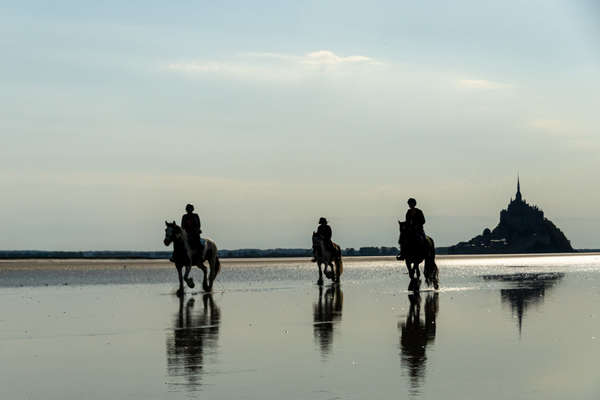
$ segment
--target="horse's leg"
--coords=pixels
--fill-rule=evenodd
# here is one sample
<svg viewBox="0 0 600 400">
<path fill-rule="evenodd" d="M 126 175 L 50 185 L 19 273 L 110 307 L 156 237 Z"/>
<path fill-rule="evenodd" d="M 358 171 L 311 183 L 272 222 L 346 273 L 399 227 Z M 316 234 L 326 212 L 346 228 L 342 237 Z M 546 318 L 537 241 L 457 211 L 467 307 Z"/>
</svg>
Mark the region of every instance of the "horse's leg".
<svg viewBox="0 0 600 400">
<path fill-rule="evenodd" d="M 203 289 L 205 292 L 209 292 L 211 288 L 211 287 L 208 282 L 208 274 L 207 267 L 203 264 L 199 264 L 198 266 L 203 272 Z"/>
<path fill-rule="evenodd" d="M 411 264 L 409 260 L 407 259 L 405 259 L 405 264 L 407 268 L 408 273 L 411 280 L 414 278 L 414 272 L 411 268 Z"/>
<path fill-rule="evenodd" d="M 331 271 L 331 278 L 332 282 L 336 282 L 337 275 L 335 265 L 334 267 L 334 263 L 330 263 Z"/>
<path fill-rule="evenodd" d="M 326 264 L 325 268 L 330 267 L 328 268 L 329 272 L 329 276 L 326 272 L 326 277 L 329 277 L 333 282 L 335 278 L 335 271 L 333 263 L 333 262 L 330 258 L 330 261 Z"/>
<path fill-rule="evenodd" d="M 212 291 L 212 287 L 215 279 L 216 278 L 216 274 L 217 264 L 216 257 L 213 257 L 208 260 L 209 264 L 210 271 L 209 276 L 209 284 L 208 282 L 209 287 L 209 291 Z"/>
<path fill-rule="evenodd" d="M 193 278 L 189 277 L 189 274 L 191 270 L 191 265 L 186 265 L 185 268 L 185 273 L 183 277 L 183 279 L 190 288 L 194 288 L 195 286 L 195 282 L 194 284 Z"/>
<path fill-rule="evenodd" d="M 178 273 L 179 283 L 179 288 L 176 293 L 179 297 L 183 296 L 184 290 L 182 272 L 182 266 L 177 264 L 176 263 L 176 268 Z"/>
<path fill-rule="evenodd" d="M 416 273 L 416 279 L 420 279 L 420 275 L 419 262 L 415 262 L 414 265 L 414 269 Z"/>
<path fill-rule="evenodd" d="M 319 272 L 319 277 L 317 283 L 319 285 L 323 285 L 323 274 L 321 266 L 321 263 L 317 261 L 318 268 Z"/>
</svg>

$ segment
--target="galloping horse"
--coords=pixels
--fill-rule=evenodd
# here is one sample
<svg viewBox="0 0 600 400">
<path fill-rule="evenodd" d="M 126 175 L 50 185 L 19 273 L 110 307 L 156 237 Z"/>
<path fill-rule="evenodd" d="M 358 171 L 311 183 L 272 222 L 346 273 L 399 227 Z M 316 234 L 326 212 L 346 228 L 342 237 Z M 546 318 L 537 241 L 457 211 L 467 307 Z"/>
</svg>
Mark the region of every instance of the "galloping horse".
<svg viewBox="0 0 600 400">
<path fill-rule="evenodd" d="M 321 236 L 314 231 L 312 237 L 313 247 L 315 250 L 315 257 L 319 270 L 319 278 L 317 284 L 322 285 L 323 283 L 323 273 L 334 282 L 338 283 L 343 270 L 343 265 L 340 246 L 334 243 L 335 252 L 332 252 L 325 244 Z M 321 266 L 323 263 L 325 266 L 322 272 Z M 331 271 L 328 270 L 327 266 L 331 267 Z M 332 267 L 335 262 L 335 269 Z"/>
<path fill-rule="evenodd" d="M 186 232 L 174 222 L 170 223 L 165 221 L 166 225 L 164 243 L 167 247 L 173 242 L 174 250 L 174 261 L 178 272 L 179 282 L 178 296 L 183 295 L 184 291 L 183 280 L 191 288 L 195 287 L 194 281 L 189 275 L 192 266 L 196 264 L 203 272 L 203 290 L 210 293 L 214 281 L 220 270 L 220 262 L 216 245 L 212 240 L 206 239 L 202 239 L 204 242 L 202 254 L 198 254 L 197 249 L 192 249 L 189 244 Z M 203 263 L 206 259 L 209 263 L 210 273 L 208 273 L 208 269 Z M 182 277 L 182 269 L 185 265 L 186 270 Z"/>
<path fill-rule="evenodd" d="M 409 285 L 409 290 L 419 291 L 420 277 L 419 264 L 425 260 L 424 271 L 425 279 L 428 286 L 433 285 L 436 290 L 439 289 L 438 268 L 435 262 L 435 247 L 433 239 L 427 235 L 424 247 L 410 239 L 410 234 L 408 231 L 408 227 L 405 222 L 399 222 L 400 235 L 398 243 L 404 250 L 405 262 L 411 281 Z"/>
</svg>

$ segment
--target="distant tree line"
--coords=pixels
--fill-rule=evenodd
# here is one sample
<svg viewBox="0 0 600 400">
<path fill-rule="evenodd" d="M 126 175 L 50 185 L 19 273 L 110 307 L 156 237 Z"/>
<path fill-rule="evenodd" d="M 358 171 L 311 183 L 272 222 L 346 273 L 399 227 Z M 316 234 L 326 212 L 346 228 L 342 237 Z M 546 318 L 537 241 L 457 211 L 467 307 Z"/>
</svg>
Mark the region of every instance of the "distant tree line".
<svg viewBox="0 0 600 400">
<path fill-rule="evenodd" d="M 0 259 L 167 259 L 172 255 L 171 251 L 50 251 L 28 250 L 0 250 Z M 272 258 L 295 257 L 312 257 L 312 249 L 288 248 L 277 248 L 275 249 L 253 249 L 219 250 L 219 256 L 222 258 Z M 398 254 L 398 248 L 381 246 L 383 247 L 368 246 L 357 249 L 353 248 L 347 248 L 342 251 L 343 256 L 393 256 Z M 435 249 L 437 254 L 448 254 L 448 247 L 440 247 Z M 577 252 L 600 252 L 600 249 L 582 249 Z"/>
<path fill-rule="evenodd" d="M 0 250 L 0 259 L 114 259 L 164 259 L 171 257 L 171 251 L 57 251 L 23 250 Z M 219 250 L 219 256 L 222 258 L 271 258 L 294 257 L 312 257 L 312 249 L 294 248 L 286 248 L 264 249 L 245 248 L 245 249 L 226 250 L 228 249 Z M 398 251 L 397 247 L 380 247 L 368 246 L 370 247 L 350 248 L 344 249 L 342 253 L 345 256 L 387 256 L 396 255 Z"/>
</svg>

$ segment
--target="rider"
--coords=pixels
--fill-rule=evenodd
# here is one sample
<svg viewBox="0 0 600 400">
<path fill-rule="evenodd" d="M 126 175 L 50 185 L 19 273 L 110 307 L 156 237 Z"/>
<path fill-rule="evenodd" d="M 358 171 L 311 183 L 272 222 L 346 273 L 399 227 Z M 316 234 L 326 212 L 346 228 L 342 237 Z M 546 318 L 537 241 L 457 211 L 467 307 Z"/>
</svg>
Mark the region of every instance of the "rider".
<svg viewBox="0 0 600 400">
<path fill-rule="evenodd" d="M 319 220 L 319 225 L 316 232 L 323 240 L 325 245 L 330 251 L 334 252 L 335 250 L 332 240 L 332 230 L 327 221 L 325 217 L 321 217 Z M 313 257 L 312 262 L 316 261 L 316 248 L 313 247 Z"/>
<path fill-rule="evenodd" d="M 425 224 L 425 218 L 423 213 L 420 209 L 416 207 L 417 201 L 413 198 L 409 198 L 407 204 L 408 202 L 409 209 L 406 213 L 405 220 L 408 227 L 410 233 L 415 238 L 418 245 L 422 245 L 425 241 L 426 237 L 424 231 L 423 225 Z M 404 246 L 401 246 L 401 259 L 405 258 L 406 250 L 405 252 Z"/>
<path fill-rule="evenodd" d="M 198 250 L 198 254 L 202 254 L 203 249 L 200 238 L 201 230 L 201 223 L 198 214 L 194 213 L 194 206 L 191 204 L 187 204 L 185 208 L 186 212 L 182 217 L 181 224 L 182 229 L 186 232 L 188 238 L 188 242 L 191 247 Z M 174 262 L 174 254 L 171 258 L 171 261 Z"/>
</svg>

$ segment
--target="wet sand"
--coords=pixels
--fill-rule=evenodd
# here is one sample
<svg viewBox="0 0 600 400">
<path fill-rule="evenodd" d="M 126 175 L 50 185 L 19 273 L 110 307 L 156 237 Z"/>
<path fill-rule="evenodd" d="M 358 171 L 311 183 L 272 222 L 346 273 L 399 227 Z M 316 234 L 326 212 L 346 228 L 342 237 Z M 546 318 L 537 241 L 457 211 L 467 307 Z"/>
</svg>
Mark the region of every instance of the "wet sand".
<svg viewBox="0 0 600 400">
<path fill-rule="evenodd" d="M 346 259 L 341 286 L 316 286 L 316 268 L 305 259 L 226 260 L 212 295 L 190 290 L 182 300 L 174 296 L 177 278 L 174 268 L 162 260 L 33 260 L 0 261 L 0 399 L 103 399 L 110 398 L 159 399 L 171 398 L 250 399 L 361 399 L 368 398 L 465 399 L 474 398 L 503 399 L 600 399 L 600 371 L 596 365 L 600 355 L 600 256 L 593 254 L 572 256 L 502 257 L 439 257 L 441 292 L 424 291 L 417 297 L 406 293 L 408 279 L 401 265 L 390 257 Z M 196 281 L 202 273 L 194 268 Z"/>
</svg>

